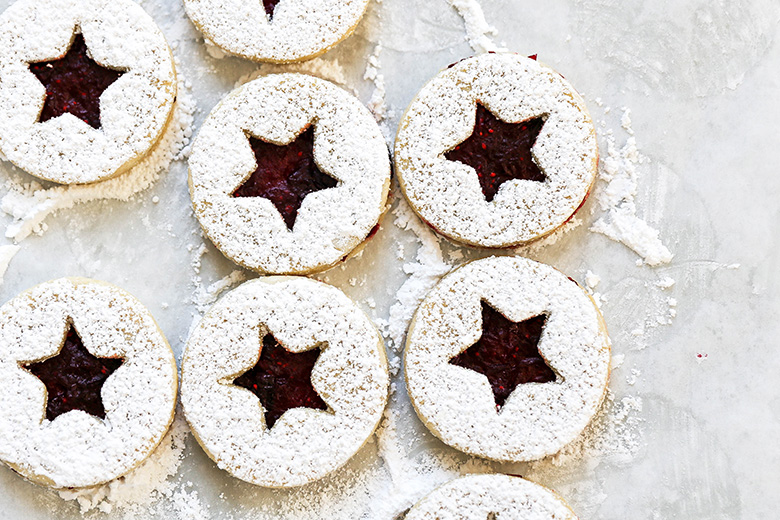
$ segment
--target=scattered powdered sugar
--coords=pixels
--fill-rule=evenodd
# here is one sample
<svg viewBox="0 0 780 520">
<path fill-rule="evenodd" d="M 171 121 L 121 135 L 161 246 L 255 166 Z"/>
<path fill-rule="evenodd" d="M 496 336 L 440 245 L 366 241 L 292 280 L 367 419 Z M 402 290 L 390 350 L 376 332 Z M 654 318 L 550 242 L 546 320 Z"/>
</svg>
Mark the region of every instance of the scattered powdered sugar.
<svg viewBox="0 0 780 520">
<path fill-rule="evenodd" d="M 2 284 L 4 276 L 12 259 L 20 249 L 20 246 L 14 245 L 4 245 L 0 247 L 0 284 Z"/>
<path fill-rule="evenodd" d="M 189 16 L 198 29 L 213 43 L 227 52 L 253 60 L 285 63 L 304 60 L 321 54 L 351 34 L 366 10 L 369 0 L 348 0 L 312 2 L 308 0 L 286 0 L 275 7 L 271 21 L 259 0 L 249 2 L 244 0 L 185 0 L 184 4 Z"/>
<path fill-rule="evenodd" d="M 205 312 L 211 304 L 213 304 L 224 291 L 246 280 L 247 276 L 245 271 L 237 269 L 207 287 L 203 287 L 199 282 L 196 286 L 197 288 L 193 299 L 200 313 Z"/>
<path fill-rule="evenodd" d="M 13 217 L 14 221 L 7 227 L 4 235 L 18 243 L 33 233 L 42 234 L 46 229 L 45 218 L 58 211 L 71 208 L 79 204 L 104 199 L 127 201 L 152 185 L 174 160 L 179 160 L 187 156 L 189 140 L 192 134 L 193 113 L 195 109 L 195 102 L 185 85 L 180 81 L 177 101 L 174 106 L 172 117 L 162 138 L 148 156 L 128 172 L 108 180 L 86 185 L 56 186 L 45 188 L 38 182 L 21 183 L 9 179 L 8 185 L 9 191 L 0 201 L 0 210 Z"/>
<path fill-rule="evenodd" d="M 638 177 L 637 167 L 646 160 L 638 151 L 635 138 L 630 126 L 630 111 L 626 109 L 622 117 L 622 125 L 629 135 L 623 147 L 618 147 L 614 136 L 611 132 L 606 135 L 608 156 L 603 159 L 599 171 L 599 178 L 606 183 L 598 192 L 597 199 L 601 208 L 606 213 L 590 226 L 591 231 L 599 233 L 625 245 L 637 253 L 646 265 L 657 266 L 671 262 L 673 255 L 659 238 L 659 231 L 651 227 L 648 223 L 637 216 L 635 197 L 637 193 Z"/>
<path fill-rule="evenodd" d="M 560 74 L 534 60 L 510 53 L 481 55 L 461 61 L 441 72 L 424 86 L 409 106 L 400 124 L 395 149 L 396 172 L 402 189 L 415 211 L 441 234 L 469 245 L 481 247 L 508 247 L 526 243 L 550 233 L 565 223 L 583 202 L 595 180 L 598 154 L 595 129 L 581 97 Z M 476 105 L 478 101 L 503 121 L 517 123 L 546 114 L 544 126 L 532 150 L 536 162 L 547 178 L 545 182 L 515 180 L 504 183 L 492 201 L 487 202 L 473 167 L 460 162 L 444 159 L 443 154 L 471 136 L 475 127 Z"/>
<path fill-rule="evenodd" d="M 438 282 L 441 277 L 452 269 L 451 265 L 444 261 L 439 240 L 430 228 L 420 221 L 411 209 L 405 199 L 398 197 L 399 202 L 393 212 L 395 216 L 394 222 L 399 228 L 412 231 L 420 244 L 416 254 L 416 261 L 406 263 L 403 267 L 404 273 L 409 276 L 396 293 L 396 301 L 390 308 L 389 320 L 386 325 L 386 332 L 390 342 L 390 347 L 398 353 L 403 349 L 406 332 L 413 315 L 419 304 L 431 288 Z"/>
<path fill-rule="evenodd" d="M 285 64 L 263 64 L 255 71 L 240 77 L 234 86 L 237 88 L 262 76 L 274 73 L 300 73 L 312 75 L 332 82 L 344 88 L 353 90 L 349 87 L 345 69 L 337 59 L 330 59 L 316 58 L 305 62 Z"/>
<path fill-rule="evenodd" d="M 426 520 L 434 518 L 438 520 L 488 519 L 559 520 L 577 520 L 576 516 L 562 499 L 544 487 L 519 477 L 506 475 L 470 475 L 448 483 L 438 488 L 413 507 L 406 516 L 405 520 Z"/>
<path fill-rule="evenodd" d="M 379 123 L 387 116 L 387 108 L 385 102 L 386 91 L 384 75 L 380 71 L 381 66 L 380 57 L 382 50 L 381 44 L 375 45 L 373 53 L 368 57 L 364 74 L 362 79 L 372 81 L 375 87 L 367 106 Z"/>
<path fill-rule="evenodd" d="M 79 490 L 61 490 L 58 495 L 66 500 L 76 500 L 83 514 L 95 510 L 107 513 L 119 511 L 125 512 L 125 517 L 134 517 L 162 498 L 174 498 L 175 481 L 171 477 L 175 476 L 181 464 L 189 428 L 178 410 L 176 417 L 169 431 L 157 448 L 142 465 L 126 475 L 101 486 Z"/>
<path fill-rule="evenodd" d="M 432 432 L 446 443 L 464 452 L 496 460 L 517 462 L 535 460 L 556 453 L 565 445 L 578 437 L 597 411 L 605 392 L 608 378 L 610 354 L 609 342 L 599 311 L 581 288 L 559 271 L 547 265 L 519 257 L 490 257 L 466 264 L 449 274 L 427 294 L 417 311 L 409 331 L 405 356 L 405 373 L 409 395 L 419 416 Z M 541 314 L 548 316 L 538 346 L 539 352 L 558 376 L 554 383 L 517 385 L 499 411 L 487 378 L 482 374 L 450 364 L 449 360 L 476 343 L 482 334 L 481 304 L 482 300 L 516 323 Z"/>
<path fill-rule="evenodd" d="M 489 35 L 495 35 L 497 30 L 488 24 L 481 6 L 477 0 L 447 0 L 457 11 L 464 21 L 466 33 L 466 39 L 469 43 L 474 51 L 479 53 L 486 52 L 496 52 L 505 51 L 505 48 L 497 46 Z"/>
</svg>

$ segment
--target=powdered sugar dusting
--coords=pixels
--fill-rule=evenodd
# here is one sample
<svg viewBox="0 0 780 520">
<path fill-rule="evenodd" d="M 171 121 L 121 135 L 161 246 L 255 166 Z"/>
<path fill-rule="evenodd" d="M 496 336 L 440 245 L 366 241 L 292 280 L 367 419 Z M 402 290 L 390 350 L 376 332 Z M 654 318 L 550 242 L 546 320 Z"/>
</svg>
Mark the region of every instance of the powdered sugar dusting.
<svg viewBox="0 0 780 520">
<path fill-rule="evenodd" d="M 0 284 L 2 284 L 5 273 L 7 270 L 12 259 L 20 249 L 20 246 L 14 245 L 4 245 L 0 247 Z"/>
<path fill-rule="evenodd" d="M 127 201 L 151 186 L 174 160 L 179 160 L 187 155 L 189 140 L 192 134 L 193 112 L 195 108 L 195 102 L 184 85 L 180 84 L 178 97 L 174 106 L 172 118 L 162 138 L 149 155 L 128 172 L 112 179 L 88 185 L 56 186 L 47 188 L 36 182 L 22 183 L 9 181 L 9 191 L 0 201 L 0 210 L 13 217 L 14 221 L 6 228 L 5 236 L 17 242 L 21 242 L 31 234 L 43 234 L 46 229 L 45 221 L 48 216 L 61 210 L 69 209 L 79 204 L 108 199 Z"/>
<path fill-rule="evenodd" d="M 406 515 L 406 520 L 426 520 L 432 518 L 439 520 L 493 519 L 500 518 L 531 520 L 577 520 L 576 516 L 562 499 L 545 488 L 519 477 L 504 475 L 476 475 L 463 477 L 438 488 L 427 496 Z"/>
<path fill-rule="evenodd" d="M 443 235 L 472 246 L 489 247 L 508 247 L 526 243 L 550 233 L 565 223 L 583 202 L 595 179 L 598 155 L 595 130 L 581 97 L 561 75 L 534 60 L 514 54 L 500 53 L 482 55 L 464 60 L 442 71 L 421 90 L 410 105 L 400 124 L 395 148 L 396 170 L 401 187 L 415 211 Z M 532 149 L 533 158 L 547 178 L 545 182 L 514 180 L 504 183 L 492 201 L 486 201 L 474 168 L 460 162 L 447 160 L 443 154 L 468 138 L 474 132 L 477 101 L 482 104 L 502 121 L 519 123 L 535 117 L 546 116 L 544 126 Z"/>
<path fill-rule="evenodd" d="M 384 211 L 390 182 L 390 165 L 384 140 L 370 112 L 351 95 L 330 83 L 307 75 L 287 73 L 265 76 L 246 84 L 230 94 L 212 111 L 198 134 L 190 161 L 190 190 L 196 215 L 206 234 L 223 253 L 237 263 L 261 273 L 306 274 L 326 269 L 341 261 L 366 239 Z M 277 209 L 269 199 L 261 197 L 233 197 L 232 192 L 258 167 L 246 134 L 280 145 L 290 143 L 309 125 L 314 125 L 314 159 L 319 169 L 339 181 L 336 187 L 311 193 L 303 201 L 292 229 L 288 228 Z"/>
<path fill-rule="evenodd" d="M 321 54 L 346 37 L 352 32 L 365 11 L 369 0 L 286 0 L 275 7 L 272 21 L 267 15 L 261 0 L 185 0 L 184 4 L 190 18 L 209 40 L 227 52 L 253 60 L 285 63 L 307 59 Z"/>
<path fill-rule="evenodd" d="M 409 394 L 419 416 L 430 430 L 447 444 L 468 453 L 496 460 L 517 462 L 535 460 L 555 453 L 581 433 L 598 409 L 605 392 L 609 370 L 610 348 L 600 313 L 583 291 L 563 274 L 549 266 L 518 257 L 491 257 L 465 264 L 445 277 L 424 299 L 417 311 L 409 331 L 405 353 L 405 372 Z M 539 352 L 559 377 L 554 383 L 518 385 L 499 411 L 485 375 L 448 363 L 451 359 L 475 343 L 482 334 L 481 301 L 486 302 L 512 321 L 518 322 L 542 314 L 548 315 L 538 347 Z"/>
<path fill-rule="evenodd" d="M 0 389 L 3 406 L 0 410 L 0 458 L 14 469 L 33 481 L 56 488 L 93 486 L 117 478 L 140 464 L 159 444 L 172 421 L 177 389 L 176 367 L 172 351 L 150 314 L 139 301 L 115 286 L 82 278 L 64 278 L 36 286 L 0 307 L 0 374 L 6 383 Z M 21 367 L 20 363 L 48 358 L 58 353 L 69 323 L 77 330 L 86 348 L 97 357 L 121 357 L 125 361 L 106 381 L 100 392 L 106 413 L 104 420 L 76 409 L 49 421 L 44 414 L 46 389 L 40 380 Z"/>
<path fill-rule="evenodd" d="M 106 179 L 123 172 L 138 162 L 158 140 L 169 119 L 176 95 L 176 75 L 171 52 L 163 35 L 150 16 L 134 2 L 126 0 L 18 0 L 0 16 L 0 143 L 5 156 L 16 165 L 38 177 L 60 183 L 87 183 Z M 100 128 L 96 129 L 69 113 L 41 123 L 37 122 L 46 94 L 45 86 L 28 70 L 28 63 L 45 61 L 65 54 L 76 30 L 81 32 L 94 59 L 105 66 L 127 71 L 100 96 Z"/>
<path fill-rule="evenodd" d="M 318 479 L 345 464 L 370 437 L 380 420 L 387 398 L 388 376 L 381 338 L 366 315 L 338 289 L 306 278 L 266 277 L 247 282 L 223 297 L 204 317 L 190 336 L 182 364 L 182 402 L 187 419 L 201 445 L 221 468 L 246 481 L 269 488 L 299 486 Z M 288 409 L 269 430 L 266 424 L 262 407 L 253 393 L 228 383 L 257 363 L 262 337 L 269 332 L 290 352 L 303 352 L 319 346 L 321 351 L 311 375 L 312 386 L 328 405 L 328 411 L 299 408 Z"/>
<path fill-rule="evenodd" d="M 59 490 L 60 497 L 66 500 L 75 500 L 79 505 L 82 513 L 93 511 L 99 511 L 104 513 L 123 512 L 125 518 L 133 518 L 161 499 L 173 497 L 176 485 L 174 478 L 181 464 L 186 440 L 189 430 L 182 416 L 178 413 L 169 431 L 157 448 L 142 465 L 126 475 L 101 486 L 79 490 Z"/>
</svg>

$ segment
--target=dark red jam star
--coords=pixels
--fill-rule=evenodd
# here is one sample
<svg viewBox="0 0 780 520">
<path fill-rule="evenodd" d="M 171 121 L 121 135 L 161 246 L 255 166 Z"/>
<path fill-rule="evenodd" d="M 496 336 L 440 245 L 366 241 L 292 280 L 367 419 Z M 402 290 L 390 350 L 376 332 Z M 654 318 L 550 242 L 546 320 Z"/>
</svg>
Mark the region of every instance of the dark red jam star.
<svg viewBox="0 0 780 520">
<path fill-rule="evenodd" d="M 265 411 L 266 426 L 271 429 L 277 420 L 289 409 L 303 407 L 327 411 L 327 405 L 317 393 L 311 382 L 311 373 L 320 353 L 319 347 L 304 352 L 296 353 L 289 352 L 270 334 L 266 334 L 263 339 L 263 344 L 259 360 L 255 366 L 235 379 L 233 384 L 249 390 L 258 397 Z"/>
<path fill-rule="evenodd" d="M 274 11 L 276 7 L 280 0 L 263 0 L 264 9 L 268 16 L 270 21 L 273 17 Z"/>
<path fill-rule="evenodd" d="M 518 123 L 507 123 L 497 118 L 481 104 L 477 103 L 474 132 L 468 138 L 444 155 L 446 159 L 463 163 L 475 169 L 484 195 L 488 202 L 492 201 L 503 183 L 515 179 L 542 182 L 547 178 L 534 161 L 531 151 L 545 122 L 541 116 Z"/>
<path fill-rule="evenodd" d="M 123 363 L 123 359 L 111 358 L 99 358 L 91 354 L 84 346 L 81 339 L 70 321 L 63 345 L 58 354 L 43 361 L 28 364 L 23 366 L 43 382 L 47 390 L 46 418 L 52 422 L 58 416 L 73 410 L 81 410 L 101 419 L 105 419 L 105 410 L 102 400 L 101 391 L 105 382 Z"/>
<path fill-rule="evenodd" d="M 476 343 L 450 360 L 450 364 L 473 370 L 486 376 L 490 383 L 497 407 L 501 408 L 509 396 L 517 386 L 527 383 L 544 383 L 556 380 L 556 376 L 538 351 L 538 343 L 548 316 L 541 315 L 519 322 L 511 321 L 483 301 L 482 306 L 482 336 Z"/>
<path fill-rule="evenodd" d="M 249 136 L 249 142 L 256 159 L 257 168 L 245 182 L 234 191 L 233 197 L 263 197 L 269 199 L 279 211 L 289 229 L 293 228 L 300 206 L 307 195 L 320 190 L 337 187 L 338 181 L 319 170 L 314 161 L 313 152 L 314 131 L 312 126 L 308 126 L 292 143 L 280 146 Z"/>
<path fill-rule="evenodd" d="M 46 88 L 46 98 L 38 122 L 43 122 L 67 113 L 74 115 L 96 129 L 101 128 L 100 115 L 100 95 L 124 73 L 98 65 L 88 54 L 86 44 L 82 34 L 76 34 L 70 48 L 64 57 L 55 60 L 30 64 L 29 69 Z"/>
</svg>

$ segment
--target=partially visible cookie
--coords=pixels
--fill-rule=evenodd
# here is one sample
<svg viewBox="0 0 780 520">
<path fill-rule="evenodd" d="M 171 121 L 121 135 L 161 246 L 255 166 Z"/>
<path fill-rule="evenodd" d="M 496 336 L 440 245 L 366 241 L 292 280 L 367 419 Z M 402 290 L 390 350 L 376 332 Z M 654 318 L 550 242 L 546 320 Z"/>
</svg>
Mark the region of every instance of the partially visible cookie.
<svg viewBox="0 0 780 520">
<path fill-rule="evenodd" d="M 94 182 L 118 175 L 138 163 L 158 141 L 170 119 L 177 90 L 173 59 L 165 38 L 150 16 L 132 0 L 18 0 L 0 16 L 0 149 L 8 160 L 39 178 L 65 184 Z"/>
<path fill-rule="evenodd" d="M 223 297 L 208 311 L 190 336 L 182 363 L 182 403 L 186 417 L 198 442 L 220 468 L 243 480 L 259 486 L 282 488 L 302 485 L 321 478 L 346 463 L 370 437 L 380 421 L 388 396 L 389 377 L 382 338 L 368 317 L 337 288 L 307 278 L 289 277 L 267 277 L 246 282 Z"/>
<path fill-rule="evenodd" d="M 150 313 L 137 299 L 113 285 L 83 278 L 63 278 L 36 286 L 0 307 L 0 422 L 0 459 L 30 481 L 56 488 L 78 488 L 94 486 L 114 479 L 132 470 L 147 458 L 161 441 L 172 421 L 177 394 L 177 370 L 173 353 Z"/>
<path fill-rule="evenodd" d="M 550 266 L 519 257 L 491 257 L 463 265 L 445 277 L 428 293 L 416 312 L 408 333 L 405 351 L 405 375 L 410 398 L 417 413 L 432 433 L 451 446 L 468 453 L 496 460 L 516 462 L 535 460 L 556 453 L 580 434 L 596 412 L 604 396 L 609 375 L 610 353 L 609 339 L 600 313 L 591 299 L 576 283 Z"/>
<path fill-rule="evenodd" d="M 595 130 L 582 98 L 561 75 L 533 59 L 507 53 L 481 55 L 461 61 L 444 70 L 423 87 L 409 106 L 401 121 L 395 147 L 395 166 L 400 185 L 413 210 L 435 230 L 448 238 L 471 246 L 501 248 L 524 244 L 550 233 L 565 223 L 583 203 L 595 179 L 598 157 Z"/>
<path fill-rule="evenodd" d="M 306 60 L 322 54 L 351 34 L 366 10 L 369 0 L 184 0 L 186 11 L 196 26 L 208 39 L 226 52 L 256 61 L 284 63 Z"/>
<path fill-rule="evenodd" d="M 438 488 L 425 497 L 408 512 L 403 520 L 577 520 L 575 514 L 561 498 L 546 488 L 519 477 L 495 474 L 486 474 L 461 477 Z"/>
<path fill-rule="evenodd" d="M 189 163 L 190 175 L 189 182 L 194 211 L 207 236 L 230 259 L 261 274 L 307 274 L 323 270 L 340 262 L 372 234 L 386 208 L 390 179 L 390 164 L 384 139 L 370 112 L 353 96 L 327 81 L 301 74 L 276 74 L 254 80 L 229 94 L 209 115 L 195 140 Z"/>
</svg>

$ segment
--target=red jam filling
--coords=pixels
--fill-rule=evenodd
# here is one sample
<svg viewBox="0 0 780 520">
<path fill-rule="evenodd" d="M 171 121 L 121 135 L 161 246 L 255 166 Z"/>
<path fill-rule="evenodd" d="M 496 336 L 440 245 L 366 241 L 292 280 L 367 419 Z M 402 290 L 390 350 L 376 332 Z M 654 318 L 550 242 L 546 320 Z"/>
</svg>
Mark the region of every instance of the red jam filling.
<svg viewBox="0 0 780 520">
<path fill-rule="evenodd" d="M 542 182 L 547 178 L 534 161 L 531 151 L 545 122 L 543 118 L 539 117 L 518 123 L 507 123 L 497 118 L 481 104 L 477 103 L 474 131 L 468 138 L 444 155 L 446 159 L 463 163 L 475 169 L 484 195 L 488 202 L 492 201 L 502 184 L 514 179 Z"/>
<path fill-rule="evenodd" d="M 29 364 L 23 367 L 44 382 L 47 392 L 46 418 L 52 422 L 58 416 L 73 410 L 80 410 L 102 419 L 106 417 L 101 395 L 102 388 L 107 379 L 122 365 L 123 360 L 114 358 L 98 358 L 91 354 L 84 346 L 76 330 L 69 324 L 64 343 L 58 354 L 43 361 Z"/>
<path fill-rule="evenodd" d="M 541 315 L 519 322 L 511 321 L 483 301 L 482 306 L 482 336 L 476 343 L 450 360 L 451 364 L 473 370 L 486 376 L 493 391 L 497 407 L 502 407 L 506 400 L 518 385 L 528 383 L 543 383 L 555 381 L 556 376 L 539 352 L 538 343 L 548 316 Z"/>
<path fill-rule="evenodd" d="M 276 7 L 280 0 L 263 0 L 263 5 L 266 12 L 270 21 L 273 17 L 274 11 Z"/>
<path fill-rule="evenodd" d="M 259 360 L 255 366 L 234 380 L 233 384 L 249 390 L 258 397 L 265 411 L 266 426 L 271 429 L 277 420 L 289 409 L 303 407 L 327 411 L 327 405 L 317 393 L 311 382 L 311 373 L 320 353 L 318 348 L 299 353 L 288 352 L 271 334 L 266 334 L 263 339 L 263 344 Z"/>
<path fill-rule="evenodd" d="M 74 115 L 96 129 L 101 128 L 100 115 L 100 95 L 124 73 L 101 66 L 89 57 L 85 40 L 81 34 L 76 34 L 70 48 L 64 57 L 55 60 L 30 64 L 29 69 L 46 88 L 46 98 L 38 122 L 43 122 L 67 113 Z"/>
<path fill-rule="evenodd" d="M 234 191 L 233 197 L 263 197 L 269 199 L 279 211 L 289 229 L 293 228 L 300 207 L 305 197 L 310 193 L 337 186 L 338 181 L 319 170 L 314 161 L 313 152 L 314 130 L 310 125 L 291 143 L 280 146 L 249 136 L 249 142 L 256 159 L 257 168 L 244 183 Z"/>
</svg>

